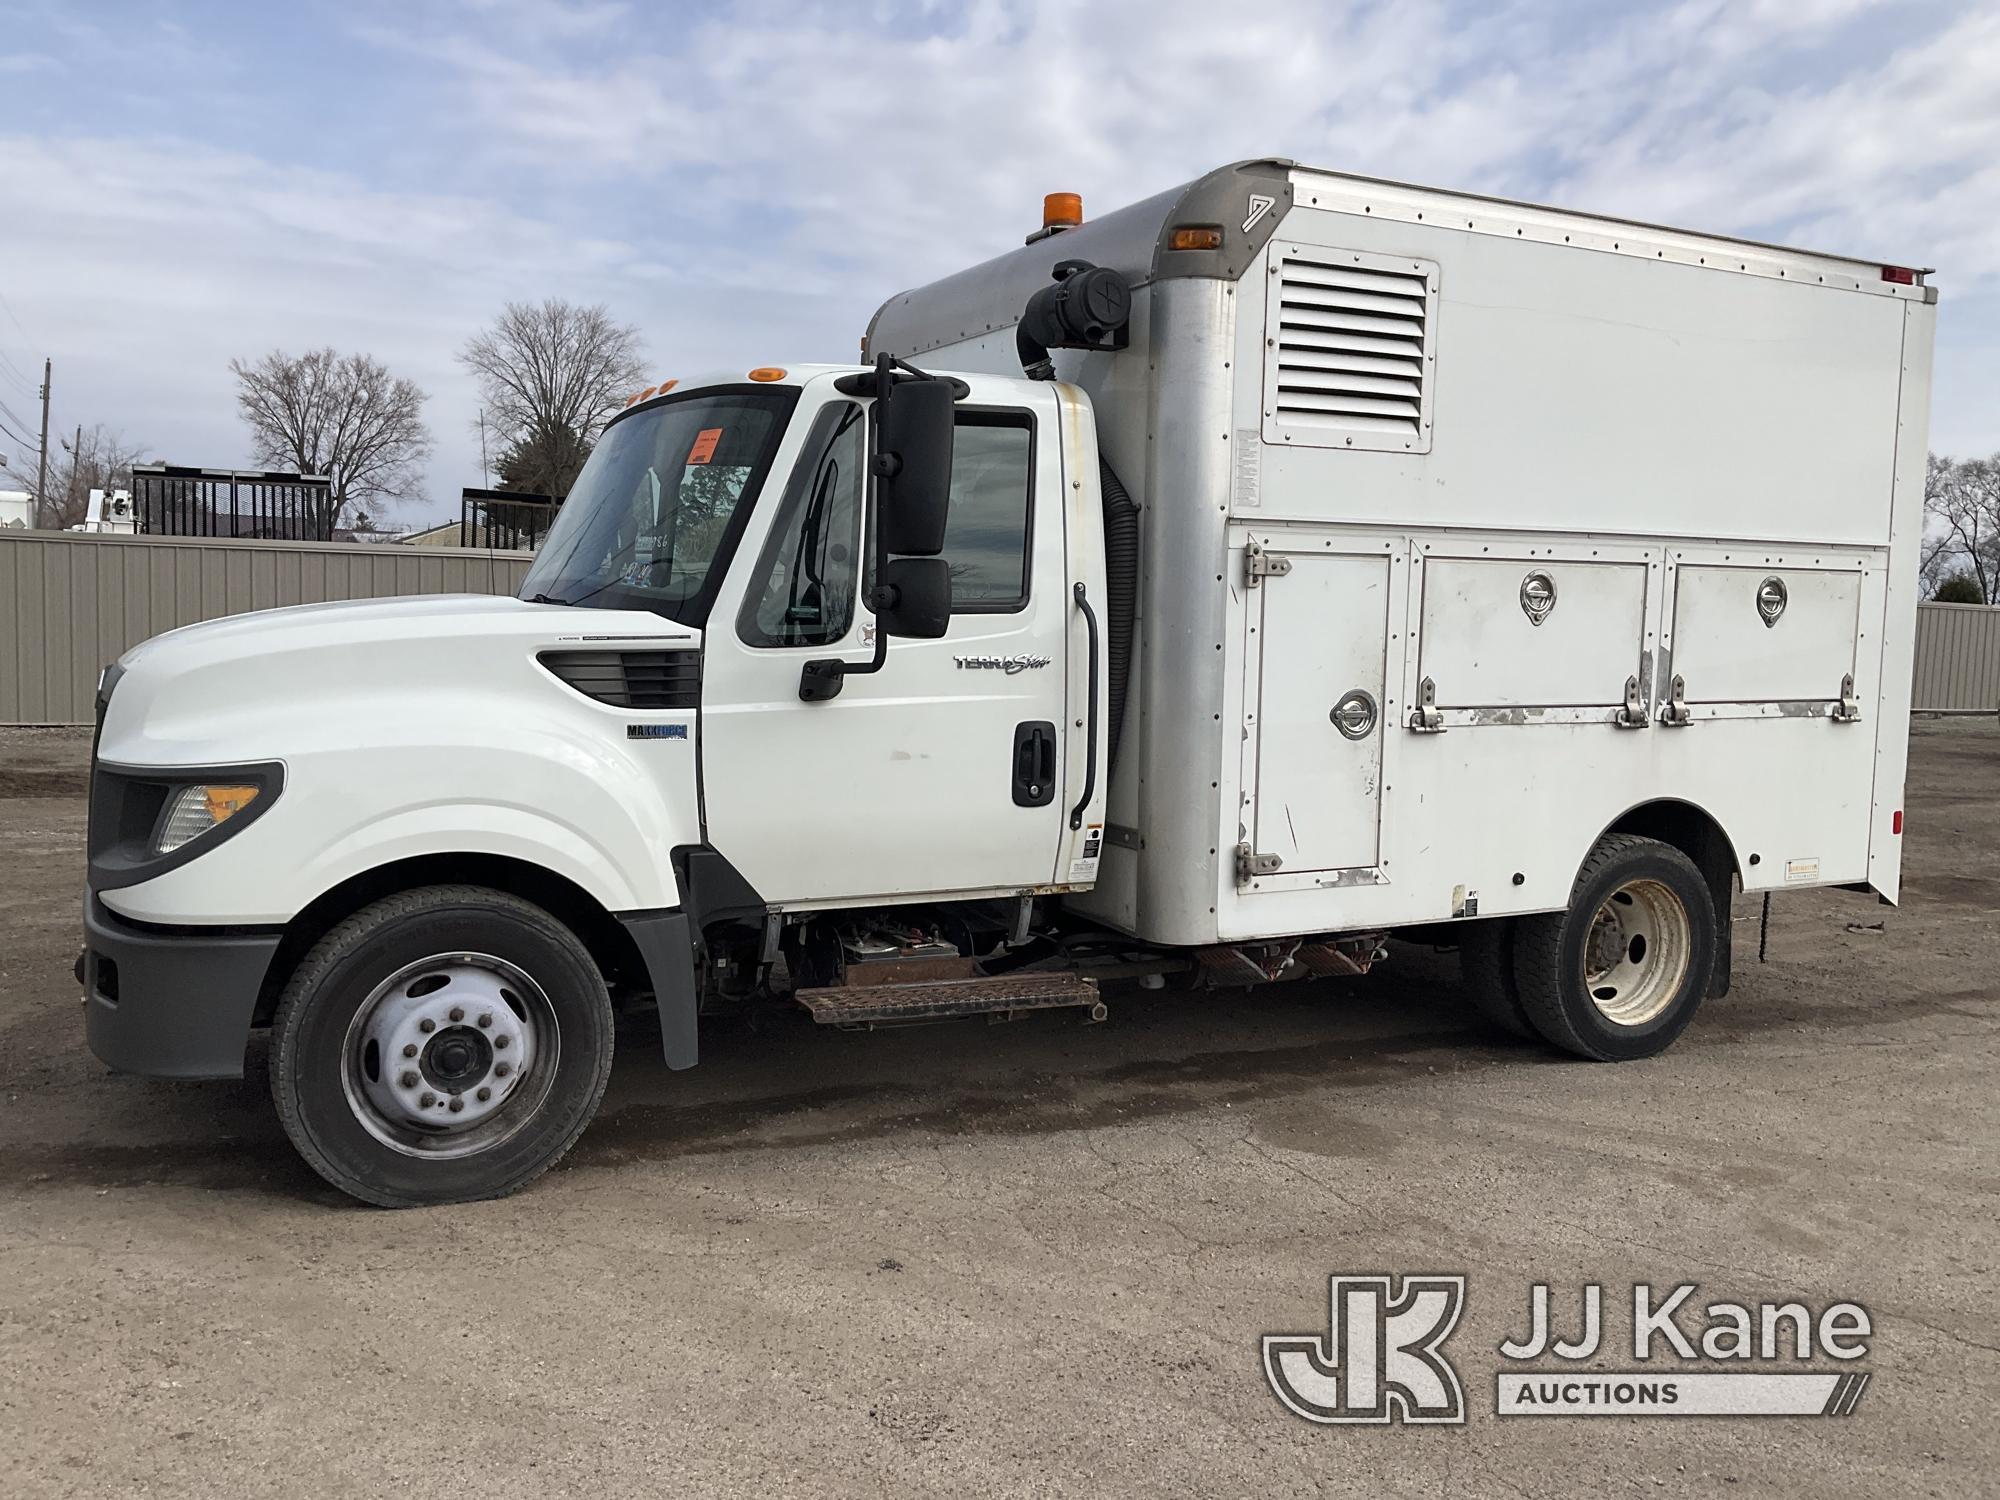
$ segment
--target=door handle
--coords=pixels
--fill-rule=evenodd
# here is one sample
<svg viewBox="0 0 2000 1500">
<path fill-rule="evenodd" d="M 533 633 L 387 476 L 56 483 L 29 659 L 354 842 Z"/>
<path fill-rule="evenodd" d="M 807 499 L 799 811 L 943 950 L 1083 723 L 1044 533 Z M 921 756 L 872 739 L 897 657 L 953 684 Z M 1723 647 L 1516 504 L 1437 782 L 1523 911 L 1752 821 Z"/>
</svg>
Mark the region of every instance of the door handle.
<svg viewBox="0 0 2000 1500">
<path fill-rule="evenodd" d="M 1017 725 L 1014 738 L 1011 781 L 1013 801 L 1017 806 L 1032 807 L 1046 806 L 1055 799 L 1056 731 L 1052 721 L 1027 721 Z"/>
</svg>

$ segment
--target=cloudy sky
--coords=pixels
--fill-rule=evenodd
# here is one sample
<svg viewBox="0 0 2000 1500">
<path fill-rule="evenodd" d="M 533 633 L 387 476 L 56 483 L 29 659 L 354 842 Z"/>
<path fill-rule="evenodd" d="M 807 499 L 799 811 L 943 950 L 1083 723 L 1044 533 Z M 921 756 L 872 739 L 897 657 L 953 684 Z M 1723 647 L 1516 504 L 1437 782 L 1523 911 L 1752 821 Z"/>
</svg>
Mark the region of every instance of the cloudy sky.
<svg viewBox="0 0 2000 1500">
<path fill-rule="evenodd" d="M 0 430 L 0 450 L 19 461 L 45 354 L 55 359 L 53 429 L 103 422 L 172 463 L 247 464 L 227 362 L 277 348 L 369 351 L 430 392 L 429 499 L 396 519 L 455 516 L 459 486 L 481 482 L 475 391 L 453 354 L 508 298 L 599 300 L 640 329 L 659 376 L 714 366 L 851 358 L 870 312 L 888 294 L 1018 244 L 1047 190 L 1075 189 L 1102 212 L 1239 157 L 1266 156 L 1936 267 L 1942 302 L 1933 446 L 1953 453 L 2000 450 L 2000 5 L 1987 0 L 1690 0 L 1659 4 L 1134 0 L 698 4 L 683 0 L 288 0 L 285 4 L 0 0 Z"/>
</svg>

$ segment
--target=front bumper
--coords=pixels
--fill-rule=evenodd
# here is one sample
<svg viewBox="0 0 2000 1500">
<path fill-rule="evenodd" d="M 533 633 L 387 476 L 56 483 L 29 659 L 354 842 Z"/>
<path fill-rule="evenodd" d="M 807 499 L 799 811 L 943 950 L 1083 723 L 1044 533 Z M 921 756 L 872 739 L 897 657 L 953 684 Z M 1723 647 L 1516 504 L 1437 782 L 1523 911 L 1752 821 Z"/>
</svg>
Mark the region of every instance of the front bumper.
<svg viewBox="0 0 2000 1500">
<path fill-rule="evenodd" d="M 87 898 L 85 915 L 86 947 L 77 967 L 85 989 L 87 1042 L 97 1057 L 117 1071 L 176 1080 L 241 1078 L 244 1053 L 260 990 L 282 936 L 278 933 L 206 932 L 199 929 L 158 929 L 126 923 L 109 912 L 93 893 Z"/>
</svg>

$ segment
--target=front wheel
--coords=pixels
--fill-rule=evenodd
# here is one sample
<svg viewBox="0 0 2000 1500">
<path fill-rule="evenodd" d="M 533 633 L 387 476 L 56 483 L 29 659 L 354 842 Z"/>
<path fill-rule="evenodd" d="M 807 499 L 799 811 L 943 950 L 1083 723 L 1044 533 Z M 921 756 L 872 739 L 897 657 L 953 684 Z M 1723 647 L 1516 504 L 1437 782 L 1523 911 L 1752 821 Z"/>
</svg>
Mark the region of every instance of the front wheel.
<svg viewBox="0 0 2000 1500">
<path fill-rule="evenodd" d="M 1514 973 L 1522 1010 L 1549 1043 L 1592 1060 L 1617 1061 L 1648 1057 L 1665 1050 L 1691 1022 L 1709 988 L 1718 950 L 1717 917 L 1707 884 L 1690 858 L 1669 844 L 1634 835 L 1609 835 L 1597 845 L 1579 872 L 1567 911 L 1516 919 Z"/>
<path fill-rule="evenodd" d="M 516 897 L 478 887 L 442 886 L 407 892 L 378 902 L 337 925 L 312 949 L 288 982 L 273 1024 L 270 1080 L 281 1123 L 301 1156 L 330 1183 L 358 1199 L 396 1208 L 503 1196 L 531 1181 L 569 1149 L 596 1111 L 612 1065 L 613 1023 L 608 990 L 590 954 L 572 932 L 545 911 Z"/>
</svg>

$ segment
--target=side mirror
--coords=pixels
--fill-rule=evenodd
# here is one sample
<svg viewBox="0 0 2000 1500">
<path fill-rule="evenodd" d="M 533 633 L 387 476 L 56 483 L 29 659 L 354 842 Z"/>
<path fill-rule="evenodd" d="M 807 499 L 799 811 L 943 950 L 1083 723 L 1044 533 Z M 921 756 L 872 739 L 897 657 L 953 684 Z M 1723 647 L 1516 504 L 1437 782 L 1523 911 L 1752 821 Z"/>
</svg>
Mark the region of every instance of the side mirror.
<svg viewBox="0 0 2000 1500">
<path fill-rule="evenodd" d="M 949 565 L 944 559 L 899 557 L 887 562 L 882 585 L 875 596 L 878 626 L 887 636 L 937 640 L 946 634 L 951 620 L 952 592 Z"/>
<path fill-rule="evenodd" d="M 947 380 L 896 381 L 877 405 L 878 450 L 876 460 L 878 519 L 884 553 L 933 558 L 943 550 L 948 511 L 954 428 L 954 388 Z"/>
</svg>

